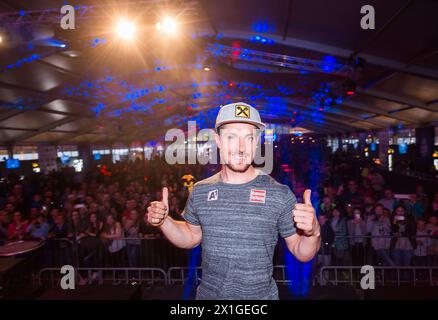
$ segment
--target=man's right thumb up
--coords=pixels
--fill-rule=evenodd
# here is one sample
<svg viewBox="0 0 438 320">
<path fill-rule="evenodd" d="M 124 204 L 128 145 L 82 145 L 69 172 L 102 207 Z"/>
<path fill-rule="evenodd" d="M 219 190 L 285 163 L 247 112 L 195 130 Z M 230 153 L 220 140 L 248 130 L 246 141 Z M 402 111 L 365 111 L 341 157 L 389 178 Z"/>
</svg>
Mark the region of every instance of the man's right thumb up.
<svg viewBox="0 0 438 320">
<path fill-rule="evenodd" d="M 168 211 L 169 209 L 168 200 L 169 194 L 168 189 L 167 187 L 163 187 L 162 190 L 162 201 L 166 207 L 167 209 Z"/>
</svg>

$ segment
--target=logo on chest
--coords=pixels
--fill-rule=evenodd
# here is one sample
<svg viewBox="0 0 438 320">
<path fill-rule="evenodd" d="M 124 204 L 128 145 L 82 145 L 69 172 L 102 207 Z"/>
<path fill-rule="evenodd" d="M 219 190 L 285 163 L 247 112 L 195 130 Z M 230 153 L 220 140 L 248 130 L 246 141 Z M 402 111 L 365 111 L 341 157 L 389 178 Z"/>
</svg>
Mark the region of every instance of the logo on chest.
<svg viewBox="0 0 438 320">
<path fill-rule="evenodd" d="M 214 201 L 218 199 L 218 189 L 214 189 L 216 190 L 209 191 L 207 200 L 210 201 Z"/>
<path fill-rule="evenodd" d="M 251 189 L 249 202 L 258 203 L 265 203 L 266 197 L 266 190 L 255 189 Z"/>
</svg>

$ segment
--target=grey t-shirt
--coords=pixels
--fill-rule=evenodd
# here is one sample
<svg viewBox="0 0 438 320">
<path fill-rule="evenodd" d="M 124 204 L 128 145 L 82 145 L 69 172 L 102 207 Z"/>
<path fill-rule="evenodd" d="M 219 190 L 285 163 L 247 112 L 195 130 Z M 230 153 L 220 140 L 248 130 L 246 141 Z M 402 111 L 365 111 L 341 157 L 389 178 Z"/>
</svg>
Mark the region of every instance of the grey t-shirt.
<svg viewBox="0 0 438 320">
<path fill-rule="evenodd" d="M 243 184 L 232 184 L 224 183 L 219 172 L 211 177 L 196 183 L 187 201 L 183 216 L 188 223 L 201 226 L 202 232 L 202 280 L 197 292 L 197 299 L 234 299 L 238 300 L 251 299 L 261 300 L 266 299 L 278 299 L 278 289 L 272 276 L 273 272 L 273 259 L 274 251 L 278 238 L 278 233 L 284 238 L 294 235 L 296 231 L 292 218 L 292 211 L 296 203 L 296 198 L 288 186 L 280 184 L 268 175 L 261 174 L 251 181 Z"/>
</svg>

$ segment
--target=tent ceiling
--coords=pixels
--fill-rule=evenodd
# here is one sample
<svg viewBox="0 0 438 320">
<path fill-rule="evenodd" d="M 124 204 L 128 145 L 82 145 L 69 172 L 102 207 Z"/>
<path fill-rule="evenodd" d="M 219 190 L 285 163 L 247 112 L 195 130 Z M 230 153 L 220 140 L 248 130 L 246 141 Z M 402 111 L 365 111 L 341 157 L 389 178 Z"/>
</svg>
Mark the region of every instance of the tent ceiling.
<svg viewBox="0 0 438 320">
<path fill-rule="evenodd" d="M 54 23 L 55 38 L 67 44 L 67 49 L 39 44 L 10 47 L 2 43 L 0 49 L 0 143 L 75 142 L 103 142 L 146 140 L 159 138 L 171 127 L 186 128 L 186 120 L 197 118 L 201 127 L 211 127 L 219 104 L 243 100 L 256 105 L 266 122 L 290 124 L 298 129 L 324 134 L 379 129 L 395 126 L 419 126 L 438 122 L 438 13 L 438 2 L 433 0 L 413 1 L 400 0 L 368 1 L 376 10 L 376 30 L 362 30 L 359 26 L 361 1 L 339 0 L 335 6 L 325 0 L 259 1 L 154 1 L 154 10 L 161 6 L 187 8 L 181 19 L 184 23 L 184 34 L 172 40 L 163 40 L 144 31 L 134 47 L 129 48 L 112 40 L 111 36 L 102 32 L 102 28 L 108 27 L 108 14 L 132 1 L 105 1 L 118 6 L 104 7 L 100 1 L 76 1 L 79 6 L 95 6 L 96 20 L 87 19 L 87 12 L 80 18 L 76 30 L 63 31 Z M 16 0 L 0 2 L 0 19 L 5 22 L 23 9 L 33 28 L 38 27 L 37 16 L 48 8 L 59 8 L 65 1 L 47 0 L 37 1 Z M 357 84 L 356 95 L 345 97 L 335 105 L 320 109 L 315 96 L 325 83 L 336 97 L 342 85 L 349 77 Z M 324 69 L 315 72 L 319 62 L 330 61 L 347 68 L 351 66 L 349 58 L 353 53 L 365 60 L 365 68 L 343 75 Z M 288 68 L 275 63 L 278 54 L 307 61 L 288 60 Z M 216 63 L 208 74 L 201 68 L 208 56 Z M 152 1 L 144 1 L 145 12 L 152 12 Z M 228 46 L 233 48 L 229 57 L 220 56 Z M 259 55 L 251 60 L 244 58 L 245 52 Z M 154 16 L 150 14 L 141 16 L 141 22 Z"/>
</svg>

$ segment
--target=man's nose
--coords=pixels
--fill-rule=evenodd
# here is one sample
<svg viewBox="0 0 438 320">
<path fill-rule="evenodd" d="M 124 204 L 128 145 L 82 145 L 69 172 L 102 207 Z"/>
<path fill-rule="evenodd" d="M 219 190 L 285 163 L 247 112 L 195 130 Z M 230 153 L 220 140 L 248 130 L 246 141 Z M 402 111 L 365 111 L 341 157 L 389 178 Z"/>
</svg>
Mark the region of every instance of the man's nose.
<svg viewBox="0 0 438 320">
<path fill-rule="evenodd" d="M 245 143 L 244 138 L 240 137 L 239 140 L 239 152 L 241 152 L 241 153 L 245 151 Z"/>
</svg>

